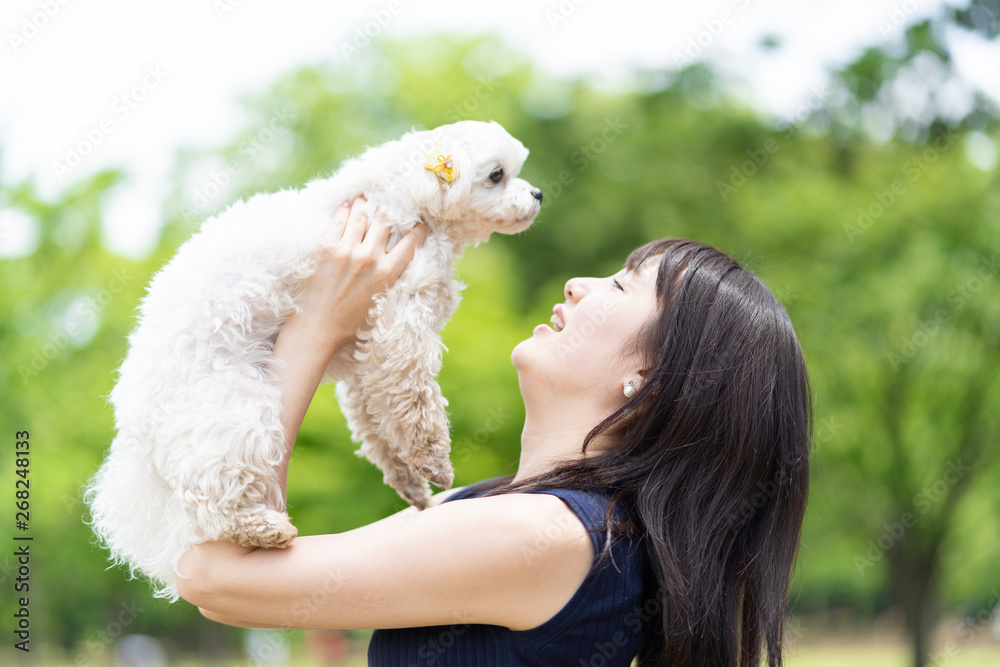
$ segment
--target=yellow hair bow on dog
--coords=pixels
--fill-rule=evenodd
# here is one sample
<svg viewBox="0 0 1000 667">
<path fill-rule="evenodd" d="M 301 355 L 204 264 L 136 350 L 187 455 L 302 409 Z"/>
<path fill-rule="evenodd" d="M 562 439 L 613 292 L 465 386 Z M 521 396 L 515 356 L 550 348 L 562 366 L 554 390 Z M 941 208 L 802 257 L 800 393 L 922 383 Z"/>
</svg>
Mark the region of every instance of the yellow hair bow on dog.
<svg viewBox="0 0 1000 667">
<path fill-rule="evenodd" d="M 425 165 L 425 169 L 435 172 L 438 178 L 443 182 L 450 185 L 459 174 L 459 170 L 456 162 L 451 154 L 445 154 L 441 147 L 436 147 L 430 151 Z"/>
</svg>

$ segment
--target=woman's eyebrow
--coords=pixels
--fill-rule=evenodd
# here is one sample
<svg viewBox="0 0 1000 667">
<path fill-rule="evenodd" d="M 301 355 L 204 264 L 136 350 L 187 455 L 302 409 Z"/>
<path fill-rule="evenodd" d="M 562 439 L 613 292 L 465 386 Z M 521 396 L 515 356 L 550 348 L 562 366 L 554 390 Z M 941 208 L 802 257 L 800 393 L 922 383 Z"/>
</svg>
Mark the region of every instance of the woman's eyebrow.
<svg viewBox="0 0 1000 667">
<path fill-rule="evenodd" d="M 642 263 L 631 269 L 627 268 L 623 269 L 622 274 L 631 280 L 634 280 L 636 277 L 641 276 L 646 268 L 646 263 Z"/>
</svg>

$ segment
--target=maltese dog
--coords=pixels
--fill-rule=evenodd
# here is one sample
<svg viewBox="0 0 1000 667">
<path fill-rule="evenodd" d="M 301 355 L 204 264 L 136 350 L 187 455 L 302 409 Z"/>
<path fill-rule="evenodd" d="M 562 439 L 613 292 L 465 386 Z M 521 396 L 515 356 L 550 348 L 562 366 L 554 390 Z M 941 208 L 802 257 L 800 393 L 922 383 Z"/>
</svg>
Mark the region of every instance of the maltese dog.
<svg viewBox="0 0 1000 667">
<path fill-rule="evenodd" d="M 266 368 L 280 326 L 296 310 L 297 285 L 313 271 L 311 255 L 330 225 L 336 207 L 362 193 L 370 219 L 376 208 L 392 222 L 391 245 L 422 219 L 431 233 L 397 282 L 374 301 L 365 330 L 359 332 L 358 341 L 339 351 L 327 369 L 327 378 L 338 381 L 336 394 L 361 453 L 383 470 L 384 480 L 417 508 L 427 507 L 431 483 L 447 489 L 453 481 L 446 402 L 435 379 L 441 365 L 442 347 L 438 332 L 454 312 L 462 285 L 453 279 L 453 262 L 466 244 L 483 242 L 494 232 L 513 234 L 527 229 L 539 212 L 543 192 L 517 176 L 529 151 L 497 123 L 463 121 L 428 131 L 413 131 L 345 163 L 333 176 L 308 183 L 303 189 L 255 195 L 208 220 L 151 281 L 111 398 L 117 432 L 107 457 L 91 481 L 86 494 L 96 535 L 109 547 L 113 560 L 150 577 L 159 596 L 176 600 L 176 564 L 190 544 L 219 538 L 249 546 L 285 547 L 297 534 L 285 511 L 276 468 L 284 453 L 280 394 Z"/>
</svg>

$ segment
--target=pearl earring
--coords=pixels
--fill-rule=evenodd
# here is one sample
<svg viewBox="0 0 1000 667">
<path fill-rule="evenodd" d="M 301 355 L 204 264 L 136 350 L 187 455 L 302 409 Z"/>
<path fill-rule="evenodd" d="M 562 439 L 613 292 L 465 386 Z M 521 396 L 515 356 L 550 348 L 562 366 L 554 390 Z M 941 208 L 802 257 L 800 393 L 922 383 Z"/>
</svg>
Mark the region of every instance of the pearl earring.
<svg viewBox="0 0 1000 667">
<path fill-rule="evenodd" d="M 629 381 L 625 384 L 623 392 L 625 397 L 630 399 L 635 393 L 636 389 L 632 381 Z"/>
</svg>

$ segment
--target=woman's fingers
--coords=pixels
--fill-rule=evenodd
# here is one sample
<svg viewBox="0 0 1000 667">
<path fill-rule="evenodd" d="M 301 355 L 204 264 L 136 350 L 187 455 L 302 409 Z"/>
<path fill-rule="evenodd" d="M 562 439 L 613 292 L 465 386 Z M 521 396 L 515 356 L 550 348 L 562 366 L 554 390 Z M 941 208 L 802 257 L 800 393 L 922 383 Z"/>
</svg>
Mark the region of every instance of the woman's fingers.
<svg viewBox="0 0 1000 667">
<path fill-rule="evenodd" d="M 341 240 L 347 223 L 351 208 L 351 202 L 346 200 L 335 210 L 331 225 L 321 240 L 321 245 L 334 245 Z"/>
<path fill-rule="evenodd" d="M 366 201 L 364 195 L 359 195 L 352 203 L 345 229 L 342 236 L 341 241 L 347 245 L 352 246 L 360 243 L 364 237 L 368 222 L 368 217 L 363 211 L 363 206 Z"/>
<path fill-rule="evenodd" d="M 403 236 L 391 250 L 386 249 L 392 230 L 386 215 L 377 210 L 370 222 L 368 217 L 362 210 L 367 200 L 363 195 L 359 195 L 348 205 L 338 207 L 324 243 L 326 254 L 316 256 L 319 263 L 330 263 L 330 268 L 337 266 L 333 273 L 343 276 L 353 275 L 355 279 L 368 272 L 372 272 L 368 277 L 377 292 L 390 286 L 396 281 L 413 258 L 417 248 L 423 245 L 429 233 L 429 227 L 421 222 Z"/>
<path fill-rule="evenodd" d="M 380 250 L 384 253 L 390 254 L 387 246 L 392 230 L 385 215 L 378 210 L 370 223 L 367 215 L 361 210 L 367 200 L 363 195 L 359 195 L 352 201 L 346 201 L 336 209 L 331 225 L 324 237 L 322 245 L 334 246 L 342 243 L 347 246 L 358 245 L 367 246 L 369 253 L 376 256 L 375 250 Z M 429 229 L 425 223 L 418 223 L 393 249 L 391 263 L 395 263 L 398 258 L 403 260 L 404 266 L 412 259 L 413 253 L 426 239 Z"/>
<path fill-rule="evenodd" d="M 375 215 L 370 223 L 363 243 L 368 246 L 373 250 L 380 250 L 385 254 L 387 245 L 391 232 L 386 215 L 377 209 Z"/>
<path fill-rule="evenodd" d="M 416 248 L 424 243 L 429 229 L 422 223 L 406 234 L 390 252 L 386 252 L 386 243 L 391 234 L 384 215 L 376 213 L 367 231 L 368 216 L 361 211 L 366 201 L 358 196 L 349 207 L 341 206 L 334 212 L 334 219 L 322 243 L 313 252 L 314 272 L 302 281 L 297 302 L 299 310 L 294 319 L 297 330 L 307 332 L 304 337 L 328 351 L 353 338 L 357 330 L 365 326 L 373 297 L 389 288 L 398 279 L 414 256 Z"/>
<path fill-rule="evenodd" d="M 416 249 L 424 244 L 429 232 L 429 228 L 426 224 L 421 222 L 408 232 L 386 255 L 388 284 L 392 284 L 397 280 L 413 258 Z"/>
</svg>

